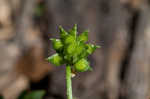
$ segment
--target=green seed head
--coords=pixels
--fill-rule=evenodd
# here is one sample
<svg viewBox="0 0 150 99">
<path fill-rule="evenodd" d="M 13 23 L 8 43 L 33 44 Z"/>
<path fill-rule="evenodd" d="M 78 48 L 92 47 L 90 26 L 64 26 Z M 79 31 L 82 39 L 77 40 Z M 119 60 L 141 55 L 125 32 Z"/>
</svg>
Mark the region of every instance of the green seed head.
<svg viewBox="0 0 150 99">
<path fill-rule="evenodd" d="M 52 41 L 53 48 L 55 49 L 57 53 L 49 57 L 48 58 L 47 60 L 53 64 L 55 64 L 57 66 L 64 64 L 72 66 L 72 69 L 74 69 L 79 72 L 83 72 L 88 70 L 91 69 L 87 60 L 88 55 L 92 54 L 96 49 L 97 48 L 99 48 L 100 47 L 92 44 L 86 44 L 86 43 L 88 40 L 88 31 L 86 31 L 82 33 L 78 36 L 77 33 L 77 25 L 75 25 L 69 32 L 65 31 L 61 26 L 59 27 L 60 33 L 60 39 L 51 39 Z"/>
</svg>

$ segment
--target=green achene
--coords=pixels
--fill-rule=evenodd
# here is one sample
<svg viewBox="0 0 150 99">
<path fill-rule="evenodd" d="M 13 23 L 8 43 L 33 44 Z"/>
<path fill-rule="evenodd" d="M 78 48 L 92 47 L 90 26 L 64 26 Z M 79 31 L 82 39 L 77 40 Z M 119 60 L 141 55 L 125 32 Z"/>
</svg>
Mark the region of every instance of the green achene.
<svg viewBox="0 0 150 99">
<path fill-rule="evenodd" d="M 63 47 L 62 41 L 59 39 L 49 39 L 51 40 L 53 44 L 53 48 L 57 51 L 60 51 Z"/>
<path fill-rule="evenodd" d="M 64 30 L 61 26 L 59 26 L 60 36 L 60 38 L 56 39 L 54 38 L 50 39 L 52 42 L 53 49 L 56 50 L 56 54 L 53 55 L 47 58 L 48 61 L 56 66 L 60 66 L 64 64 L 66 64 L 66 72 L 67 90 L 67 97 L 68 99 L 72 99 L 71 79 L 70 73 L 75 71 L 76 72 L 84 72 L 88 70 L 91 70 L 90 64 L 87 59 L 88 55 L 92 54 L 96 49 L 96 48 L 100 48 L 100 46 L 95 45 L 87 43 L 88 39 L 88 32 L 87 30 L 82 33 L 78 35 L 77 34 L 77 26 L 76 23 L 72 29 L 68 31 Z"/>
<path fill-rule="evenodd" d="M 76 71 L 83 72 L 89 70 L 87 69 L 91 69 L 90 68 L 88 61 L 85 59 L 80 59 L 79 61 L 75 63 L 74 67 Z"/>
</svg>

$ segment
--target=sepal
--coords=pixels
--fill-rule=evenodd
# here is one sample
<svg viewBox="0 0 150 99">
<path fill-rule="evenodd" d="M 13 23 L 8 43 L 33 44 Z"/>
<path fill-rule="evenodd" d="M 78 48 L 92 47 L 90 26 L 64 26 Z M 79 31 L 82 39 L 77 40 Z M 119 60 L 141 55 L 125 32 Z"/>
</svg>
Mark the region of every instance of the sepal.
<svg viewBox="0 0 150 99">
<path fill-rule="evenodd" d="M 88 40 L 88 31 L 87 30 L 85 31 L 78 36 L 78 40 L 83 42 L 87 42 Z"/>
<path fill-rule="evenodd" d="M 47 58 L 48 62 L 49 62 L 57 66 L 63 65 L 64 62 L 62 57 L 57 53 Z"/>
</svg>

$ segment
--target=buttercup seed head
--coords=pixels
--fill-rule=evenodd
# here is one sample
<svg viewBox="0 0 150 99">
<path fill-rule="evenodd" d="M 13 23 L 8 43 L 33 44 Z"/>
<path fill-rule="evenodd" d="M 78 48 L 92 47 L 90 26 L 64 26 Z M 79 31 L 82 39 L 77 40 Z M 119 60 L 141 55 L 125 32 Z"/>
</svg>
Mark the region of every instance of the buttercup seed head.
<svg viewBox="0 0 150 99">
<path fill-rule="evenodd" d="M 66 79 L 67 95 L 67 99 L 73 99 L 72 94 L 72 90 L 71 77 L 74 77 L 77 72 L 84 72 L 92 69 L 89 65 L 89 63 L 87 59 L 88 55 L 92 54 L 95 50 L 97 48 L 99 48 L 100 47 L 92 44 L 86 44 L 86 43 L 88 40 L 88 31 L 86 31 L 82 33 L 78 36 L 77 33 L 77 25 L 75 24 L 73 28 L 68 32 L 64 30 L 61 26 L 59 27 L 60 33 L 60 38 L 58 39 L 51 39 L 52 41 L 53 48 L 55 49 L 57 53 L 47 58 L 48 62 L 49 62 L 57 66 L 62 66 L 60 65 L 66 64 Z"/>
<path fill-rule="evenodd" d="M 55 49 L 57 53 L 49 57 L 48 58 L 47 60 L 53 64 L 57 66 L 64 64 L 69 65 L 70 65 L 72 69 L 73 67 L 75 71 L 79 72 L 83 72 L 91 69 L 90 65 L 89 67 L 89 62 L 86 60 L 88 56 L 89 55 L 93 53 L 96 49 L 97 48 L 99 48 L 100 47 L 92 44 L 86 44 L 85 42 L 89 41 L 88 40 L 88 31 L 86 31 L 82 33 L 78 36 L 77 33 L 77 25 L 73 25 L 75 26 L 68 32 L 64 30 L 61 26 L 59 26 L 60 34 L 60 39 L 54 39 L 56 38 L 51 39 L 52 41 L 53 48 Z"/>
</svg>

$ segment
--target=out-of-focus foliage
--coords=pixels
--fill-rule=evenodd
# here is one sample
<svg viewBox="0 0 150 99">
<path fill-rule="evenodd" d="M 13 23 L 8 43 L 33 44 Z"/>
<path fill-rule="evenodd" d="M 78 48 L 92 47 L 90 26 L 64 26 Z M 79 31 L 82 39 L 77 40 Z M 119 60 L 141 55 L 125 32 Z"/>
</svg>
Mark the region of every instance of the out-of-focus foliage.
<svg viewBox="0 0 150 99">
<path fill-rule="evenodd" d="M 23 91 L 19 97 L 17 98 L 20 99 L 43 99 L 44 94 L 45 96 L 45 91 L 41 90 L 36 90 L 38 91 L 30 91 L 32 92 Z"/>
<path fill-rule="evenodd" d="M 35 10 L 35 16 L 39 16 L 39 17 L 43 15 L 44 14 L 45 6 L 42 4 L 38 4 Z"/>
<path fill-rule="evenodd" d="M 4 99 L 3 96 L 0 95 L 0 99 Z"/>
</svg>

